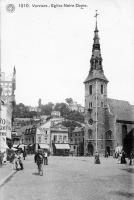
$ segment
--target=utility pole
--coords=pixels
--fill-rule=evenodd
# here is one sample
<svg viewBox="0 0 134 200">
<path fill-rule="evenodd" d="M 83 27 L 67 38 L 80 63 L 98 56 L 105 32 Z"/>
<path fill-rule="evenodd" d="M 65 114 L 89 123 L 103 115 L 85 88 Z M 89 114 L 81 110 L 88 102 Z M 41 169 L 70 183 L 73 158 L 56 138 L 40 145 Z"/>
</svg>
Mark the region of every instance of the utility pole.
<svg viewBox="0 0 134 200">
<path fill-rule="evenodd" d="M 98 96 L 97 92 L 98 88 L 98 83 L 96 79 L 96 97 L 95 95 L 96 103 L 96 116 L 95 114 L 96 118 L 96 121 L 95 119 L 96 123 L 96 127 L 95 125 L 96 133 L 96 152 L 98 150 L 98 146 L 97 142 L 98 138 L 98 129 L 97 131 L 98 127 L 98 115 L 97 117 L 98 113 L 98 105 L 97 100 L 98 102 Z"/>
</svg>

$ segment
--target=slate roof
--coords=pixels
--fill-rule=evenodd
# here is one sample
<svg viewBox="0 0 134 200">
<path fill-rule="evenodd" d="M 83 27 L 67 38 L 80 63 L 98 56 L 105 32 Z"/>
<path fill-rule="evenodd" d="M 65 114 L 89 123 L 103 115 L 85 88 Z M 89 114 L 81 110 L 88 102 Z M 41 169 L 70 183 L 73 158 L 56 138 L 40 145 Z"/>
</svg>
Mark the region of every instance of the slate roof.
<svg viewBox="0 0 134 200">
<path fill-rule="evenodd" d="M 103 70 L 92 70 L 94 71 L 90 71 L 85 81 L 83 82 L 85 83 L 94 79 L 100 79 L 105 81 L 108 82 L 108 80 L 105 76 Z"/>
<path fill-rule="evenodd" d="M 132 121 L 134 122 L 134 106 L 130 105 L 131 104 L 127 101 L 121 100 L 119 100 L 108 98 L 108 103 L 110 110 L 111 113 L 115 115 L 117 120 Z"/>
</svg>

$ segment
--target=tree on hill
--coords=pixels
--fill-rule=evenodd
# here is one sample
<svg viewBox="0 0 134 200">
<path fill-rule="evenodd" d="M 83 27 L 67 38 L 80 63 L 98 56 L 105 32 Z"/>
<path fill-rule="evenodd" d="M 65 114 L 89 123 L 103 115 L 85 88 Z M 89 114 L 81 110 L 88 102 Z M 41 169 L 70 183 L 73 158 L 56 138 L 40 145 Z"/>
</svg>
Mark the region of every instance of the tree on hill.
<svg viewBox="0 0 134 200">
<path fill-rule="evenodd" d="M 54 106 L 54 111 L 59 111 L 60 112 L 62 117 L 66 117 L 68 114 L 70 112 L 68 107 L 66 103 L 56 103 L 55 108 Z"/>
<path fill-rule="evenodd" d="M 75 128 L 76 127 L 81 127 L 83 126 L 79 123 L 73 120 L 64 120 L 62 123 L 62 125 L 68 128 L 70 128 L 70 132 L 72 132 Z"/>
<path fill-rule="evenodd" d="M 84 123 L 84 115 L 81 113 L 77 111 L 70 111 L 67 116 L 66 118 L 70 120 L 73 120 L 79 122 Z"/>
<path fill-rule="evenodd" d="M 42 105 L 41 106 L 41 114 L 46 115 L 51 115 L 51 113 L 53 109 L 54 104 L 52 102 L 48 102 L 48 104 Z"/>
<path fill-rule="evenodd" d="M 71 98 L 66 98 L 65 101 L 70 105 L 72 102 L 73 104 L 73 99 Z"/>
</svg>

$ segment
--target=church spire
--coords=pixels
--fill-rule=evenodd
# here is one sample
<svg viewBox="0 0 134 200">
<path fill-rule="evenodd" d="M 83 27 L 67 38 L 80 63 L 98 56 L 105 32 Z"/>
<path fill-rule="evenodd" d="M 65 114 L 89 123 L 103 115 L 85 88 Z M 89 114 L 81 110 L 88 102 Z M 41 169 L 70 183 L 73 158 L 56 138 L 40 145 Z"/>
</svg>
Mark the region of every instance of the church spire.
<svg viewBox="0 0 134 200">
<path fill-rule="evenodd" d="M 96 24 L 94 32 L 94 37 L 93 41 L 94 39 L 92 50 L 92 56 L 90 62 L 91 66 L 90 71 L 92 71 L 94 69 L 98 70 L 102 70 L 102 59 L 100 50 L 100 46 L 98 32 L 99 32 L 97 24 L 97 18 L 99 14 L 98 14 L 96 9 L 96 13 L 94 17 L 96 18 Z"/>
<path fill-rule="evenodd" d="M 94 35 L 93 42 L 92 51 L 92 55 L 90 61 L 90 68 L 89 73 L 85 81 L 83 82 L 86 83 L 93 80 L 97 79 L 102 80 L 106 82 L 108 82 L 107 78 L 105 77 L 102 65 L 102 60 L 103 60 L 101 56 L 101 52 L 99 38 L 98 31 L 99 33 L 98 27 L 98 23 L 97 18 L 99 14 L 98 15 L 97 11 L 96 9 L 96 13 L 94 17 L 96 18 L 95 26 Z"/>
<path fill-rule="evenodd" d="M 99 38 L 98 34 L 99 30 L 98 32 L 97 21 L 97 16 L 100 14 L 97 13 L 97 9 L 96 11 L 96 15 L 93 17 L 96 17 L 96 24 L 94 34 L 94 42 L 93 47 L 95 47 L 95 43 L 97 47 L 97 43 L 99 47 Z M 100 51 L 100 48 L 99 49 Z"/>
</svg>

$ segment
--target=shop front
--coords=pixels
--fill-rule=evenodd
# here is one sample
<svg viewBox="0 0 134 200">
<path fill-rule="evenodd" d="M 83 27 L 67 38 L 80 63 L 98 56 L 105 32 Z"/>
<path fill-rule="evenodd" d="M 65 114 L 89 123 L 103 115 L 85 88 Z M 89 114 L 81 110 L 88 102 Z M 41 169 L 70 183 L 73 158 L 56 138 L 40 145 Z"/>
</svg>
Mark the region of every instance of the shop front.
<svg viewBox="0 0 134 200">
<path fill-rule="evenodd" d="M 53 153 L 53 155 L 58 156 L 69 156 L 70 147 L 69 144 L 54 144 Z"/>
</svg>

